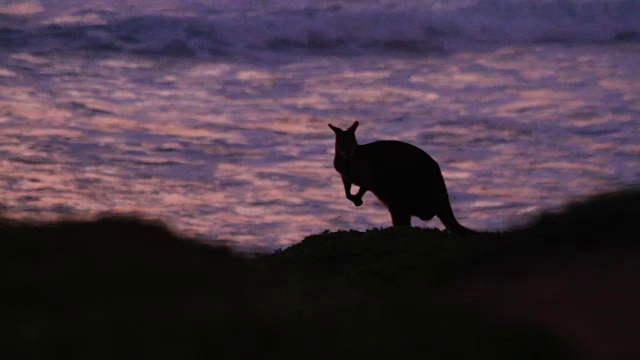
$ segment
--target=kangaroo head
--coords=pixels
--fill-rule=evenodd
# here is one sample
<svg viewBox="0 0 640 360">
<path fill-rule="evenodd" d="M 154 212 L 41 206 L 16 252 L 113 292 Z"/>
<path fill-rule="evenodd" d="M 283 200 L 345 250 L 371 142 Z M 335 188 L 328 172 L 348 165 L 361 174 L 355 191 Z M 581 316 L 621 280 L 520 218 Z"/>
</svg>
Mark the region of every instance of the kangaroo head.
<svg viewBox="0 0 640 360">
<path fill-rule="evenodd" d="M 348 129 L 344 130 L 341 129 L 329 124 L 329 127 L 333 130 L 336 135 L 336 140 L 335 147 L 336 155 L 339 155 L 345 158 L 350 158 L 355 151 L 358 145 L 355 135 L 355 131 L 359 124 L 356 120 Z"/>
</svg>

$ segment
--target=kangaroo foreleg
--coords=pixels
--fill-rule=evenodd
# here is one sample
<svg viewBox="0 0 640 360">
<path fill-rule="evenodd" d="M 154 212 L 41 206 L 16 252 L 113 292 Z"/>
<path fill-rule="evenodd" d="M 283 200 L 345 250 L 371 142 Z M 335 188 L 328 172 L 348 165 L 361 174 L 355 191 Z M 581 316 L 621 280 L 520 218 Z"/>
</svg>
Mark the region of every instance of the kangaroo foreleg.
<svg viewBox="0 0 640 360">
<path fill-rule="evenodd" d="M 355 206 L 359 206 L 363 205 L 362 196 L 369 190 L 365 188 L 361 186 L 360 185 L 359 191 L 354 195 L 351 194 L 351 188 L 352 184 L 346 177 L 342 176 L 342 179 L 345 191 L 346 198 L 353 202 Z"/>
<path fill-rule="evenodd" d="M 359 191 L 358 190 L 357 194 L 353 195 L 351 201 L 353 201 L 356 207 L 357 206 L 361 206 L 363 203 L 362 198 L 364 194 L 369 190 L 362 186 L 360 186 Z"/>
</svg>

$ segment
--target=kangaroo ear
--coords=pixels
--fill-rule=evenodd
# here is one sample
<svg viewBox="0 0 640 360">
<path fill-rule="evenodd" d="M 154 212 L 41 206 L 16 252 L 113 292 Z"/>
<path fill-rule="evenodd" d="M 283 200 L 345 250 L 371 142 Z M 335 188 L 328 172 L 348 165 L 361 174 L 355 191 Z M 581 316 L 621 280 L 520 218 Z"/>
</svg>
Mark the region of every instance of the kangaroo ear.
<svg viewBox="0 0 640 360">
<path fill-rule="evenodd" d="M 355 132 L 355 131 L 357 128 L 359 124 L 358 120 L 357 122 L 356 120 L 349 128 L 347 131 L 350 131 Z"/>
<path fill-rule="evenodd" d="M 333 133 L 340 134 L 338 133 L 342 132 L 342 130 L 336 127 L 331 124 L 328 124 L 328 126 L 335 132 Z"/>
</svg>

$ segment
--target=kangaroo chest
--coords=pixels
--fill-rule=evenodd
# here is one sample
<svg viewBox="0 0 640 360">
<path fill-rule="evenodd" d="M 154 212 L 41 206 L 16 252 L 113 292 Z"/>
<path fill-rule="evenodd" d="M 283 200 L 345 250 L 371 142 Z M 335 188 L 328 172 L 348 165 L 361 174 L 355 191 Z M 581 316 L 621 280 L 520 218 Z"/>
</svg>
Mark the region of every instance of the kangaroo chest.
<svg viewBox="0 0 640 360">
<path fill-rule="evenodd" d="M 365 186 L 371 188 L 374 184 L 374 179 L 371 165 L 366 159 L 362 159 L 355 157 L 348 159 L 337 156 L 334 159 L 334 168 L 345 178 L 350 182 L 358 186 Z"/>
</svg>

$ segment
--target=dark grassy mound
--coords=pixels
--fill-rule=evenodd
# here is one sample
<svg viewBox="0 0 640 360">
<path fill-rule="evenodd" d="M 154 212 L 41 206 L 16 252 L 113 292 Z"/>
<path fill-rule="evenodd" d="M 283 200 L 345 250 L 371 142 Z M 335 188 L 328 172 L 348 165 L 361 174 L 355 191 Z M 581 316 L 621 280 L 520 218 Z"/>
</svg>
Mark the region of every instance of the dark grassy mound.
<svg viewBox="0 0 640 360">
<path fill-rule="evenodd" d="M 554 331 L 535 321 L 511 321 L 500 317 L 495 306 L 452 301 L 451 292 L 472 275 L 486 272 L 506 276 L 551 258 L 613 246 L 634 252 L 637 247 L 626 233 L 637 223 L 638 191 L 601 198 L 569 209 L 569 213 L 546 216 L 529 228 L 498 234 L 493 233 L 467 239 L 435 230 L 395 229 L 325 233 L 311 236 L 288 249 L 247 259 L 225 248 L 206 246 L 192 240 L 177 237 L 161 225 L 134 219 L 108 218 L 92 222 L 66 222 L 41 225 L 0 221 L 0 281 L 2 288 L 0 344 L 4 359 L 61 358 L 67 359 L 126 358 L 182 359 L 209 358 L 326 358 L 338 355 L 377 358 L 496 359 L 568 359 L 573 351 Z M 586 241 L 594 233 L 598 239 Z"/>
<path fill-rule="evenodd" d="M 291 272 L 309 277 L 315 279 L 375 289 L 380 288 L 414 286 L 418 283 L 421 288 L 430 291 L 449 286 L 466 266 L 470 265 L 483 249 L 482 241 L 467 239 L 435 229 L 403 228 L 371 229 L 365 232 L 351 231 L 326 232 L 308 237 L 301 242 L 281 251 L 259 258 L 255 262 L 259 264 L 267 264 L 271 269 Z"/>
<path fill-rule="evenodd" d="M 162 226 L 133 219 L 113 218 L 90 222 L 71 222 L 42 225 L 12 224 L 6 222 L 0 226 L 0 282 L 3 287 L 1 324 L 4 334 L 1 338 L 4 358 L 118 358 L 138 354 L 151 358 L 181 358 L 183 354 L 192 354 L 192 347 L 199 347 L 202 354 L 218 351 L 209 347 L 219 345 L 209 341 L 210 335 L 238 331 L 238 321 L 230 313 L 241 313 L 248 300 L 246 294 L 247 275 L 246 260 L 233 255 L 228 249 L 207 247 L 188 240 L 177 238 Z M 229 346 L 242 346 L 241 340 L 232 337 Z"/>
<path fill-rule="evenodd" d="M 526 270 L 531 264 L 543 261 L 547 258 L 599 251 L 604 249 L 621 248 L 633 251 L 640 247 L 637 234 L 640 227 L 640 190 L 631 189 L 623 191 L 595 196 L 588 200 L 571 204 L 561 211 L 543 214 L 530 225 L 510 231 L 482 233 L 476 236 L 464 237 L 435 229 L 401 228 L 374 229 L 366 232 L 351 231 L 327 232 L 309 236 L 299 243 L 270 255 L 262 257 L 274 267 L 285 266 L 296 267 L 296 271 L 323 278 L 352 279 L 359 283 L 368 282 L 372 285 L 403 284 L 419 281 L 423 286 L 434 287 L 448 286 L 458 277 L 469 271 L 490 271 L 507 276 Z"/>
</svg>

